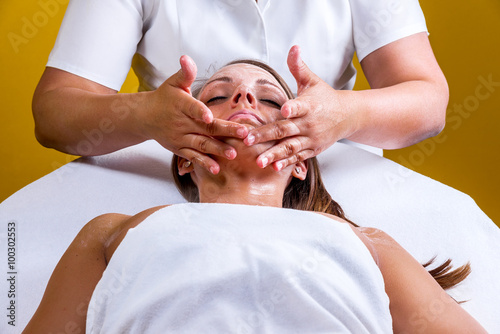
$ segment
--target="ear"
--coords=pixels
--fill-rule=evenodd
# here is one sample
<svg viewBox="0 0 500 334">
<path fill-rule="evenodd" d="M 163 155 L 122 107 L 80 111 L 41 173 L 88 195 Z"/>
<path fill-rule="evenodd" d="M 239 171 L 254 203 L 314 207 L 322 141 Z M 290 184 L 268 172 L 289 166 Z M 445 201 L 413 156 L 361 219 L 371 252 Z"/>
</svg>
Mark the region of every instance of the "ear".
<svg viewBox="0 0 500 334">
<path fill-rule="evenodd" d="M 178 174 L 182 176 L 184 175 L 192 172 L 194 168 L 193 163 L 186 159 L 181 157 L 178 157 L 177 160 Z"/>
<path fill-rule="evenodd" d="M 308 162 L 300 161 L 302 162 L 297 162 L 294 166 L 294 168 L 292 172 L 292 176 L 297 178 L 303 181 L 306 178 L 308 170 L 307 163 Z"/>
</svg>

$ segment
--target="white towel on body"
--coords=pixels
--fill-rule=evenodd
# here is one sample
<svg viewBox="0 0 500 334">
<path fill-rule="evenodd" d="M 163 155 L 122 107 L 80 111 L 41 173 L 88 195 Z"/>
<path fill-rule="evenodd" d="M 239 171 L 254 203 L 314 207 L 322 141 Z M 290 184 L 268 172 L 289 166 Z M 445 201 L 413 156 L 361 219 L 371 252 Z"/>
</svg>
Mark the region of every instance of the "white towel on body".
<svg viewBox="0 0 500 334">
<path fill-rule="evenodd" d="M 87 317 L 87 333 L 333 333 L 392 333 L 392 322 L 382 276 L 369 251 L 347 224 L 340 223 L 318 214 L 287 209 L 225 204 L 178 204 L 157 211 L 135 228 L 131 228 L 114 254 L 92 296 Z"/>
</svg>

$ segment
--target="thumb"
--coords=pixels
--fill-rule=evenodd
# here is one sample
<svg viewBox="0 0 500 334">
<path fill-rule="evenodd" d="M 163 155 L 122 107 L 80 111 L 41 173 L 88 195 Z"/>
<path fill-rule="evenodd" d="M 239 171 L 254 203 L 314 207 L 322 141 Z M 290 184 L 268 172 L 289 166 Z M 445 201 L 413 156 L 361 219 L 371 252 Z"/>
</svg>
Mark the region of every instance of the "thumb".
<svg viewBox="0 0 500 334">
<path fill-rule="evenodd" d="M 181 69 L 173 76 L 173 80 L 172 85 L 182 89 L 191 94 L 191 86 L 196 79 L 197 71 L 197 67 L 194 61 L 187 55 L 183 55 L 180 60 Z"/>
<path fill-rule="evenodd" d="M 297 83 L 298 95 L 300 95 L 302 91 L 317 82 L 318 77 L 311 71 L 302 59 L 300 55 L 300 46 L 294 45 L 290 50 L 288 55 L 287 62 L 289 69 L 291 73 L 294 77 Z"/>
</svg>

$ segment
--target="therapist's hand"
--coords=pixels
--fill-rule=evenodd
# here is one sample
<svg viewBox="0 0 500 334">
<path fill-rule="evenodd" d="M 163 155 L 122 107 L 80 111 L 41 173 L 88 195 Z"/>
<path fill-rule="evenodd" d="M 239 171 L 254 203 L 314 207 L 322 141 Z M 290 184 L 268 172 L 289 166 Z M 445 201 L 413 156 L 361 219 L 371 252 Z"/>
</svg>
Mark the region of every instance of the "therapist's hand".
<svg viewBox="0 0 500 334">
<path fill-rule="evenodd" d="M 287 101 L 281 108 L 282 115 L 285 119 L 252 130 L 244 141 L 246 145 L 252 145 L 273 140 L 280 140 L 277 144 L 260 155 L 257 159 L 257 164 L 262 168 L 272 164 L 274 170 L 280 170 L 291 164 L 316 156 L 337 141 L 347 137 L 355 131 L 356 125 L 355 115 L 347 111 L 346 103 L 343 99 L 343 92 L 335 90 L 311 71 L 300 57 L 300 50 L 298 46 L 294 46 L 290 50 L 287 61 L 290 71 L 296 80 L 298 89 L 297 98 Z"/>
<path fill-rule="evenodd" d="M 162 85 L 152 92 L 142 116 L 143 130 L 148 138 L 154 139 L 166 148 L 176 154 L 202 166 L 214 174 L 218 173 L 220 169 L 219 165 L 207 155 L 214 155 L 232 159 L 236 157 L 236 150 L 231 146 L 212 137 L 234 137 L 243 139 L 247 136 L 248 130 L 244 125 L 214 118 L 209 108 L 204 104 L 193 97 L 191 93 L 191 86 L 196 78 L 197 68 L 193 60 L 187 56 L 183 56 L 180 60 L 181 69 L 165 81 Z"/>
</svg>

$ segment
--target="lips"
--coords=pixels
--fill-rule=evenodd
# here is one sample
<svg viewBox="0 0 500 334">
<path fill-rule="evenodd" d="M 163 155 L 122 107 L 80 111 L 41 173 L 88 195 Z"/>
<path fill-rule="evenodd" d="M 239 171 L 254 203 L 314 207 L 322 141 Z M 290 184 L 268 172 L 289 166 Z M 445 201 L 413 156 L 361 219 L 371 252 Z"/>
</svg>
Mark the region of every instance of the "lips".
<svg viewBox="0 0 500 334">
<path fill-rule="evenodd" d="M 264 124 L 264 120 L 261 117 L 254 113 L 247 110 L 242 110 L 237 112 L 236 112 L 231 115 L 226 119 L 229 121 L 234 121 L 238 119 L 242 120 L 247 119 L 247 120 L 256 121 L 262 125 Z"/>
</svg>

